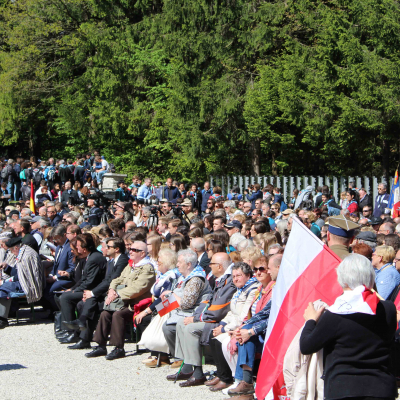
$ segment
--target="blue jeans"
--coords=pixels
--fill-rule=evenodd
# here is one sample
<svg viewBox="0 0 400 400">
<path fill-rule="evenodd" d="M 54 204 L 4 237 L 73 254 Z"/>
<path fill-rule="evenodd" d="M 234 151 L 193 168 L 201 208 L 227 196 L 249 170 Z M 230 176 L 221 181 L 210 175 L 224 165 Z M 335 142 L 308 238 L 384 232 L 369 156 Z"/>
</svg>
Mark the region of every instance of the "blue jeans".
<svg viewBox="0 0 400 400">
<path fill-rule="evenodd" d="M 253 335 L 247 342 L 242 345 L 238 345 L 238 359 L 235 374 L 235 379 L 241 381 L 243 380 L 243 373 L 242 366 L 246 365 L 252 369 L 253 369 L 255 357 L 257 352 L 262 352 L 263 344 L 260 340 L 260 335 Z M 241 329 L 251 329 L 251 326 L 245 326 Z"/>
<path fill-rule="evenodd" d="M 7 184 L 7 188 L 8 194 L 10 194 L 11 195 L 10 200 L 14 200 L 13 184 L 13 182 L 8 182 Z"/>
<path fill-rule="evenodd" d="M 97 178 L 97 182 L 100 183 L 102 182 L 103 175 L 107 173 L 108 172 L 104 170 L 104 171 L 97 172 L 96 174 Z"/>
<path fill-rule="evenodd" d="M 14 200 L 18 201 L 19 199 L 20 201 L 21 194 L 21 190 L 20 192 L 21 186 L 21 182 L 14 182 Z"/>
</svg>

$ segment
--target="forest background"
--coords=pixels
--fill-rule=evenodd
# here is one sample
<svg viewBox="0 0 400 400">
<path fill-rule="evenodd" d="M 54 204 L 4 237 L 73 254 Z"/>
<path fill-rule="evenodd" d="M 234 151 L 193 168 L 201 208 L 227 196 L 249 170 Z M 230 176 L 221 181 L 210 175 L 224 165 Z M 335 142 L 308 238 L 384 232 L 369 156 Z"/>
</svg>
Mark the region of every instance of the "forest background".
<svg viewBox="0 0 400 400">
<path fill-rule="evenodd" d="M 209 175 L 235 175 L 244 174 L 267 175 L 392 175 L 399 160 L 400 134 L 400 5 L 394 0 L 315 1 L 307 0 L 38 0 L 0 0 L 0 153 L 9 156 L 18 154 L 45 157 L 73 157 L 78 153 L 98 148 L 108 161 L 114 163 L 119 171 L 130 174 L 134 172 L 158 178 L 169 176 L 183 180 L 204 180 Z"/>
</svg>

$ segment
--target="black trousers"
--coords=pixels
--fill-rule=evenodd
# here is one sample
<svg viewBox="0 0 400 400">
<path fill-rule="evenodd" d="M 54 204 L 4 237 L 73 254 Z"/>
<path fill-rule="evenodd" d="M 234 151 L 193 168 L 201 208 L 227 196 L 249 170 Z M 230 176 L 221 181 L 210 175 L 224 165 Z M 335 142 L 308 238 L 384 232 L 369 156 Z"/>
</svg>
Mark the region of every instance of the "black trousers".
<svg viewBox="0 0 400 400">
<path fill-rule="evenodd" d="M 59 299 L 62 316 L 62 321 L 72 321 L 76 319 L 75 311 L 77 304 L 81 301 L 83 296 L 83 292 L 75 292 L 69 291 L 71 292 L 66 292 L 61 295 Z"/>
<path fill-rule="evenodd" d="M 217 368 L 217 375 L 219 379 L 225 383 L 231 383 L 233 379 L 232 378 L 232 373 L 228 363 L 227 362 L 222 351 L 222 345 L 220 341 L 214 338 L 212 331 L 211 331 L 209 339 L 209 344 L 211 348 L 212 355 Z"/>
<path fill-rule="evenodd" d="M 92 341 L 94 331 L 95 331 L 98 320 L 100 313 L 103 309 L 104 305 L 104 300 L 92 297 L 83 302 L 84 301 L 80 301 L 77 305 L 78 312 L 79 318 L 82 322 L 87 324 L 87 329 L 80 332 L 80 339 L 88 342 Z"/>
</svg>

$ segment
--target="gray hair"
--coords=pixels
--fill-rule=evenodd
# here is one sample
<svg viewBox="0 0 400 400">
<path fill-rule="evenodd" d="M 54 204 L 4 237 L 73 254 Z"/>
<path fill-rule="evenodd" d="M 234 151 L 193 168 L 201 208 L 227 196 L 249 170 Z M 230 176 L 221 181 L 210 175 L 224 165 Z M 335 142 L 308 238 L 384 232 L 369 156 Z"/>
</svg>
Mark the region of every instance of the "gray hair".
<svg viewBox="0 0 400 400">
<path fill-rule="evenodd" d="M 400 233 L 400 223 L 396 225 L 395 231 L 398 235 Z"/>
<path fill-rule="evenodd" d="M 195 268 L 196 265 L 198 260 L 197 257 L 197 255 L 193 250 L 189 249 L 183 249 L 185 250 L 180 250 L 178 253 L 178 257 L 182 256 L 184 260 L 186 263 L 190 263 L 192 268 Z"/>
<path fill-rule="evenodd" d="M 276 230 L 280 233 L 281 237 L 287 236 L 287 231 L 288 219 L 282 219 L 278 221 L 276 225 Z"/>
<path fill-rule="evenodd" d="M 385 188 L 383 189 L 387 189 L 387 184 L 383 182 L 382 182 L 378 184 L 378 186 L 381 185 Z"/>
<path fill-rule="evenodd" d="M 243 262 L 236 262 L 232 267 L 232 271 L 240 269 L 243 273 L 244 275 L 248 275 L 252 276 L 253 272 L 253 271 L 249 265 L 247 263 Z"/>
<path fill-rule="evenodd" d="M 237 246 L 237 250 L 240 252 L 249 247 L 253 247 L 255 246 L 252 240 L 248 239 L 244 239 L 246 240 L 242 240 Z"/>
<path fill-rule="evenodd" d="M 282 246 L 278 243 L 274 243 L 276 244 L 273 244 L 268 247 L 268 251 L 272 249 L 284 250 L 282 249 L 284 249 L 283 246 Z"/>
<path fill-rule="evenodd" d="M 176 267 L 177 261 L 178 256 L 176 252 L 168 248 L 164 248 L 159 251 L 158 258 L 162 258 L 163 261 L 162 261 L 165 266 L 170 270 Z"/>
<path fill-rule="evenodd" d="M 226 201 L 224 203 L 224 207 L 235 208 L 236 208 L 236 206 L 235 201 L 231 200 Z"/>
<path fill-rule="evenodd" d="M 191 245 L 195 250 L 200 251 L 205 251 L 205 246 L 206 244 L 204 239 L 202 238 L 196 238 L 192 239 Z"/>
<path fill-rule="evenodd" d="M 221 262 L 221 266 L 223 267 L 224 271 L 226 271 L 232 263 L 232 262 L 230 258 L 227 259 Z"/>
<path fill-rule="evenodd" d="M 238 245 L 238 244 L 242 242 L 244 240 L 246 240 L 245 236 L 241 235 L 238 231 L 231 236 L 229 244 L 235 248 L 236 250 Z"/>
<path fill-rule="evenodd" d="M 45 218 L 40 218 L 38 222 L 39 222 L 40 228 L 47 227 L 51 225 L 51 221 L 49 219 Z"/>
<path fill-rule="evenodd" d="M 58 162 L 61 164 L 64 164 L 65 163 L 64 159 L 62 159 Z"/>
<path fill-rule="evenodd" d="M 7 163 L 9 164 L 7 165 L 10 165 L 14 163 L 14 160 L 12 159 L 8 159 Z"/>
<path fill-rule="evenodd" d="M 53 228 L 50 235 L 53 237 L 58 236 L 62 236 L 66 234 L 66 227 L 63 225 L 60 224 Z"/>
<path fill-rule="evenodd" d="M 374 251 L 377 245 L 377 243 L 375 242 L 365 240 L 361 239 L 357 239 L 357 240 L 359 243 L 363 243 L 371 247 L 373 251 Z"/>
<path fill-rule="evenodd" d="M 337 269 L 338 282 L 343 289 L 347 287 L 353 290 L 358 286 L 364 285 L 370 290 L 373 286 L 375 281 L 375 273 L 371 263 L 367 258 L 359 254 L 351 254 L 344 259 L 339 265 Z"/>
<path fill-rule="evenodd" d="M 226 213 L 225 211 L 221 209 L 216 209 L 218 210 L 215 210 L 213 214 L 214 218 L 214 219 L 218 217 L 223 217 L 226 221 Z"/>
</svg>

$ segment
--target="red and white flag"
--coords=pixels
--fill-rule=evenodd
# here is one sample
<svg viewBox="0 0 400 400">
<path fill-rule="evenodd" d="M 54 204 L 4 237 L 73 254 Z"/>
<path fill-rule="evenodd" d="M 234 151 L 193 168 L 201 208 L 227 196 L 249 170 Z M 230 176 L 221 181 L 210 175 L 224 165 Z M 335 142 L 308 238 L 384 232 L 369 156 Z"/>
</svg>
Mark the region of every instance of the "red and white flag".
<svg viewBox="0 0 400 400">
<path fill-rule="evenodd" d="M 273 291 L 271 310 L 262 358 L 259 369 L 256 390 L 257 399 L 264 399 L 282 373 L 284 357 L 289 346 L 295 336 L 304 324 L 304 312 L 310 302 L 320 299 L 329 305 L 333 304 L 335 300 L 343 291 L 337 281 L 336 268 L 342 260 L 326 246 L 306 227 L 294 218 L 292 228 L 287 245 L 285 249 L 276 284 Z M 280 397 L 275 393 L 275 398 Z"/>
<path fill-rule="evenodd" d="M 161 317 L 175 309 L 179 308 L 179 304 L 173 294 L 172 294 L 162 302 L 157 305 L 156 306 L 157 311 L 160 317 Z"/>
<path fill-rule="evenodd" d="M 375 315 L 377 306 L 380 300 L 379 299 L 375 292 L 373 292 L 365 287 L 362 285 L 357 287 L 350 291 L 345 291 L 342 295 L 338 297 L 332 306 L 327 309 L 332 313 L 344 315 L 356 313 L 362 313 L 371 315 Z"/>
</svg>

